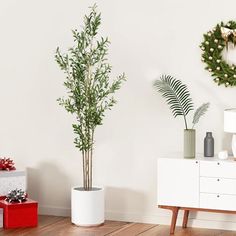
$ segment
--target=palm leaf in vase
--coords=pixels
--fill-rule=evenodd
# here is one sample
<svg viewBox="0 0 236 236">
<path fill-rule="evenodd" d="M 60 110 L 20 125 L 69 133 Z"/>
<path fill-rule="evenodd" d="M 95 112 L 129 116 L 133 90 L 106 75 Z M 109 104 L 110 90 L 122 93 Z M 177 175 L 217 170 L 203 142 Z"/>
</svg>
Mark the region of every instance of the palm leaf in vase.
<svg viewBox="0 0 236 236">
<path fill-rule="evenodd" d="M 187 86 L 180 81 L 180 80 L 176 79 L 169 75 L 162 75 L 159 80 L 154 81 L 154 86 L 162 95 L 166 100 L 167 104 L 169 105 L 174 117 L 181 116 L 183 116 L 185 124 L 185 128 L 188 129 L 186 117 L 191 110 L 193 110 L 193 103 L 188 90 Z"/>
<path fill-rule="evenodd" d="M 208 109 L 210 104 L 208 103 L 204 103 L 199 107 L 198 107 L 194 113 L 192 124 L 193 124 L 192 128 L 198 123 L 200 118 L 205 114 Z"/>
</svg>

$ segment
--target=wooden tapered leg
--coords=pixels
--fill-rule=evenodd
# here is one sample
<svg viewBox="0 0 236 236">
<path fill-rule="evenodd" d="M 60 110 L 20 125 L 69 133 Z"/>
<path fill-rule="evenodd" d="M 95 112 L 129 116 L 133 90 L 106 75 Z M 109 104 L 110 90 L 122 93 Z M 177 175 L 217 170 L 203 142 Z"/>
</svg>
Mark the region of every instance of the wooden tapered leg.
<svg viewBox="0 0 236 236">
<path fill-rule="evenodd" d="M 188 217 L 189 215 L 189 210 L 184 210 L 184 214 L 182 228 L 187 228 Z"/>
<path fill-rule="evenodd" d="M 170 234 L 174 234 L 176 225 L 177 218 L 179 209 L 179 207 L 174 207 L 170 210 L 172 210 L 172 217 L 170 229 Z"/>
</svg>

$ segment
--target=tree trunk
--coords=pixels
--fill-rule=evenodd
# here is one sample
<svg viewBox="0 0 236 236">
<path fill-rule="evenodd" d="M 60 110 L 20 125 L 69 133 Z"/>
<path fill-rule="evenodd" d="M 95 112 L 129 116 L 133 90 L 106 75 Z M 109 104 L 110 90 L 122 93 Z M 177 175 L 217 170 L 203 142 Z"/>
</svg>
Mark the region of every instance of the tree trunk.
<svg viewBox="0 0 236 236">
<path fill-rule="evenodd" d="M 86 152 L 82 151 L 83 165 L 83 186 L 85 190 L 86 186 L 86 174 L 85 176 L 86 172 L 85 169 L 86 171 L 86 167 L 85 160 L 86 162 L 85 157 L 85 153 Z"/>
<path fill-rule="evenodd" d="M 83 184 L 84 190 L 88 191 L 92 189 L 92 149 L 91 149 L 87 151 L 84 151 L 83 154 Z"/>
</svg>

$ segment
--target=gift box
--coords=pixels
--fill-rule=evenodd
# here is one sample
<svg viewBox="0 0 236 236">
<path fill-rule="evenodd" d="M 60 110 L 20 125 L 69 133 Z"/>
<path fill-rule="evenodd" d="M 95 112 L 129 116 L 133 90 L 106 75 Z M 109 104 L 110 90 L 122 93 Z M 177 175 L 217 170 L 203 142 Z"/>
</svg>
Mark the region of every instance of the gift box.
<svg viewBox="0 0 236 236">
<path fill-rule="evenodd" d="M 35 200 L 27 199 L 27 201 L 20 203 L 10 203 L 4 200 L 0 200 L 0 207 L 3 208 L 4 213 L 3 218 L 3 225 L 4 229 L 16 228 L 25 227 L 36 227 L 38 222 L 38 204 Z"/>
<path fill-rule="evenodd" d="M 3 209 L 0 208 L 0 228 L 4 227 L 3 226 Z"/>
<path fill-rule="evenodd" d="M 26 191 L 26 171 L 21 170 L 17 170 L 7 171 L 0 170 L 0 196 L 6 196 L 9 191 L 16 189 L 21 189 L 24 191 Z"/>
</svg>

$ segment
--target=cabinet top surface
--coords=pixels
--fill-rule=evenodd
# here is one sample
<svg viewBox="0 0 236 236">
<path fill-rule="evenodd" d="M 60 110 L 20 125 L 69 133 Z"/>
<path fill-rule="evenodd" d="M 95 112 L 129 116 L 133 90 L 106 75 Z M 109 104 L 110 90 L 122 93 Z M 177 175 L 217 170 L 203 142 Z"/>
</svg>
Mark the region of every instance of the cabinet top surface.
<svg viewBox="0 0 236 236">
<path fill-rule="evenodd" d="M 168 155 L 164 155 L 158 158 L 174 159 L 192 160 L 207 161 L 219 161 L 228 162 L 232 162 L 236 164 L 236 163 L 235 159 L 231 156 L 230 156 L 226 159 L 220 159 L 216 156 L 212 157 L 204 157 L 203 154 L 196 154 L 195 158 L 185 158 L 182 156 L 184 155 L 179 153 L 173 154 L 173 153 Z"/>
</svg>

